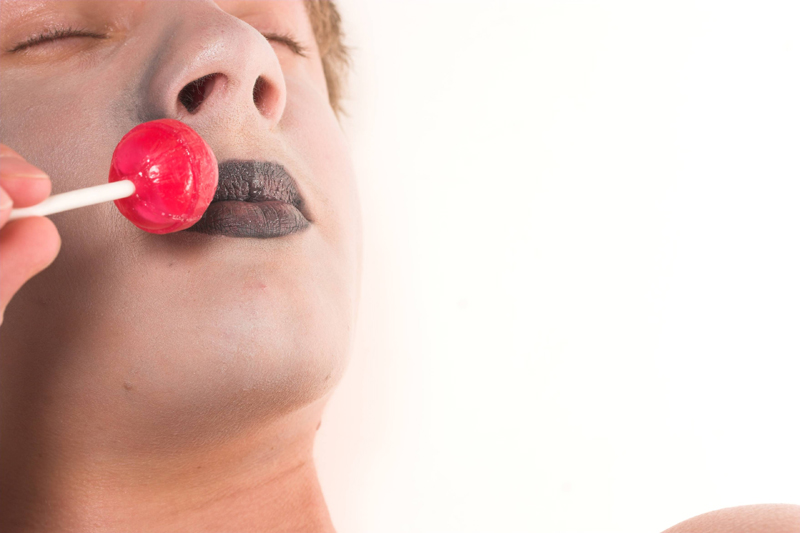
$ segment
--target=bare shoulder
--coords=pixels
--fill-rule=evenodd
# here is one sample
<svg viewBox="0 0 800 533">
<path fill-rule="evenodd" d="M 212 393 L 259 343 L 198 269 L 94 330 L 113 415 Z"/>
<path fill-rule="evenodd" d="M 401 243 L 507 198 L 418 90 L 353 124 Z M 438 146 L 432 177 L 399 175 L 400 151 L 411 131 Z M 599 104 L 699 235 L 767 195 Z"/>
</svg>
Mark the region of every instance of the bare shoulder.
<svg viewBox="0 0 800 533">
<path fill-rule="evenodd" d="M 727 508 L 714 511 L 700 515 L 680 523 L 670 528 L 662 533 L 800 533 L 800 505 L 780 504 L 762 504 Z"/>
</svg>

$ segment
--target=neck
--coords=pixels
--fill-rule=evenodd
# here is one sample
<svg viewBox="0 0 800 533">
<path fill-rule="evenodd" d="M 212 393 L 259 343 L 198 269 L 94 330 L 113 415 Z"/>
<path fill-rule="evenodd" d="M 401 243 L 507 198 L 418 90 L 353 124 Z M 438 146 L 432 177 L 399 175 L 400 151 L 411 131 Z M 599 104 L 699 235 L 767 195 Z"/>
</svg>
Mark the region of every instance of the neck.
<svg viewBox="0 0 800 533">
<path fill-rule="evenodd" d="M 294 531 L 335 532 L 318 481 L 313 459 L 313 443 L 324 401 L 319 401 L 294 412 L 267 426 L 256 429 L 225 443 L 181 453 L 176 451 L 157 457 L 150 455 L 118 457 L 85 441 L 82 446 L 65 446 L 59 440 L 26 439 L 23 425 L 16 425 L 22 431 L 4 432 L 0 459 L 0 530 L 9 532 L 39 530 L 114 531 Z"/>
</svg>

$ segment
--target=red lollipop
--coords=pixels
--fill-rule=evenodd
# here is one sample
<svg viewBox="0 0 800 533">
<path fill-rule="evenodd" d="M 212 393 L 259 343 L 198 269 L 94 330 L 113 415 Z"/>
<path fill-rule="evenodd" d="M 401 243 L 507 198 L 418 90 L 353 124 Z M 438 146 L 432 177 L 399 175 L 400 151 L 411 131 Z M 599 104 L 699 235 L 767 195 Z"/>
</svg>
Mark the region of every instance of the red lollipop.
<svg viewBox="0 0 800 533">
<path fill-rule="evenodd" d="M 134 183 L 136 190 L 131 196 L 115 200 L 115 204 L 122 214 L 138 227 L 151 233 L 162 234 L 178 231 L 190 227 L 200 219 L 214 197 L 218 181 L 218 164 L 213 152 L 205 141 L 189 126 L 179 121 L 170 119 L 161 119 L 139 124 L 122 137 L 113 154 L 109 176 L 109 183 L 127 179 Z"/>
<path fill-rule="evenodd" d="M 177 120 L 161 119 L 140 124 L 129 131 L 118 144 L 113 154 L 108 183 L 54 195 L 33 206 L 12 209 L 9 220 L 33 216 L 43 216 L 112 200 L 123 215 L 140 228 L 151 233 L 162 234 L 178 231 L 190 227 L 200 219 L 214 197 L 218 181 L 218 165 L 212 150 L 192 128 Z"/>
</svg>

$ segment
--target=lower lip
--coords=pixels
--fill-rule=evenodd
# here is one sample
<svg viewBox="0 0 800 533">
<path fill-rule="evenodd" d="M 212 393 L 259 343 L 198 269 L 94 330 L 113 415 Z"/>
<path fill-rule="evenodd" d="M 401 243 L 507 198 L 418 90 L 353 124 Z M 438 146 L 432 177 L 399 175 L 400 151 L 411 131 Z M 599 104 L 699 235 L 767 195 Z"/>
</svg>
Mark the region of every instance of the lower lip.
<svg viewBox="0 0 800 533">
<path fill-rule="evenodd" d="M 262 202 L 222 201 L 211 203 L 201 219 L 197 223 L 183 231 L 188 231 L 204 233 L 212 235 L 224 235 L 232 237 L 257 238 L 269 238 L 280 237 L 299 232 L 308 227 L 310 223 L 297 208 L 290 204 L 275 200 L 270 200 Z"/>
</svg>

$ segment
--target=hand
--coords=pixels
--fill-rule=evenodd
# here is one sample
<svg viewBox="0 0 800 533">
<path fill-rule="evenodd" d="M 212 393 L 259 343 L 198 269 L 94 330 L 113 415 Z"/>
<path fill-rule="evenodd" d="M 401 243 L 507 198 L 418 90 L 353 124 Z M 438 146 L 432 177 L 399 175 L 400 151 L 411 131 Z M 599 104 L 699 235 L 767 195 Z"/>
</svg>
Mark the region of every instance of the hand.
<svg viewBox="0 0 800 533">
<path fill-rule="evenodd" d="M 0 325 L 9 301 L 25 282 L 51 264 L 59 252 L 61 244 L 60 236 L 53 222 L 44 217 L 31 217 L 19 219 L 7 223 L 12 207 L 24 207 L 37 204 L 49 196 L 51 189 L 51 181 L 45 173 L 27 162 L 18 154 L 6 146 L 0 143 Z"/>
</svg>

